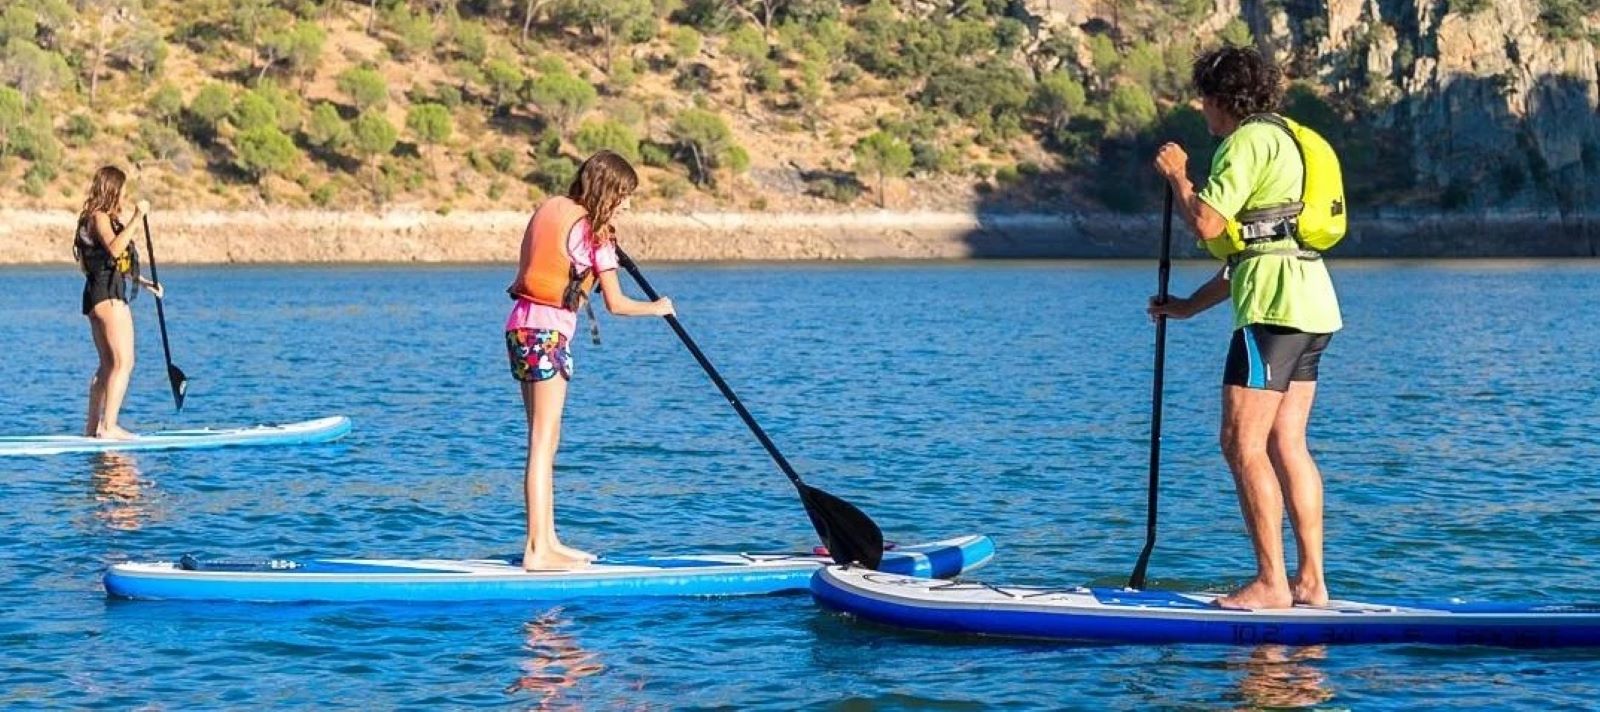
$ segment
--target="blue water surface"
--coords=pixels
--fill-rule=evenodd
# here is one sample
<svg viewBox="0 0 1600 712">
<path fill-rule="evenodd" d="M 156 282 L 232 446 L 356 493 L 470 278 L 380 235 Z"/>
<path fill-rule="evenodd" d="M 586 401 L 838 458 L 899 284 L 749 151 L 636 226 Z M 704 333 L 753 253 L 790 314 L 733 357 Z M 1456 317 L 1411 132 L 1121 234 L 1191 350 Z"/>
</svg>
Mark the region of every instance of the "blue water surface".
<svg viewBox="0 0 1600 712">
<path fill-rule="evenodd" d="M 177 557 L 480 557 L 519 549 L 524 421 L 503 350 L 504 268 L 170 268 L 164 272 L 175 359 L 193 381 L 185 411 L 172 412 L 151 299 L 136 300 L 140 359 L 123 423 L 137 430 L 282 422 L 343 413 L 356 421 L 352 436 L 328 446 L 0 459 L 0 705 L 19 708 L 475 708 L 1198 709 L 1314 706 L 1326 709 L 1590 709 L 1600 690 L 1600 651 L 1516 651 L 1415 646 L 1323 648 L 1055 645 L 928 636 L 866 625 L 817 609 L 807 597 L 436 606 L 181 604 L 106 600 L 99 578 L 111 562 Z M 982 579 L 1033 584 L 1122 583 L 1143 541 L 1153 329 L 1141 309 L 1155 282 L 1152 264 L 1038 263 L 845 266 L 647 266 L 658 289 L 675 298 L 685 324 L 807 479 L 863 507 L 903 543 L 978 531 L 995 537 L 1000 553 Z M 1596 475 L 1600 264 L 1334 264 L 1348 325 L 1324 359 L 1312 440 L 1327 479 L 1330 584 L 1340 597 L 1457 597 L 1494 600 L 1600 599 L 1600 476 Z M 603 346 L 580 339 L 557 476 L 559 527 L 569 544 L 608 553 L 797 550 L 815 543 L 792 489 L 660 320 L 603 318 Z M 1230 324 L 1223 308 L 1170 329 L 1160 545 L 1150 566 L 1154 585 L 1190 588 L 1232 586 L 1253 571 L 1230 481 L 1215 447 L 1220 370 Z M 75 433 L 95 356 L 78 305 L 81 280 L 70 268 L 0 271 L 0 434 Z M 1174 291 L 1186 292 L 1210 274 L 1207 264 L 1178 267 Z"/>
</svg>

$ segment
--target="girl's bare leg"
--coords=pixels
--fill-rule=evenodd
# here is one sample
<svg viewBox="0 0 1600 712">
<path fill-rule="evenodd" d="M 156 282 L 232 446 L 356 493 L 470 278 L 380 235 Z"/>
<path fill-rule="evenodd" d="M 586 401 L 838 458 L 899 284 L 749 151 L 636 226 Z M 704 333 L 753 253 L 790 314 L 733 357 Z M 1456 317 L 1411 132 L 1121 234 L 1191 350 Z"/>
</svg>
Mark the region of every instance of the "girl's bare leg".
<svg viewBox="0 0 1600 712">
<path fill-rule="evenodd" d="M 522 566 L 527 570 L 568 570 L 585 567 L 590 559 L 584 554 L 561 546 L 555 534 L 553 498 L 553 471 L 567 386 L 567 381 L 560 376 L 533 383 L 523 382 L 521 386 L 528 423 L 528 454 L 525 471 L 525 493 L 527 535 Z M 578 555 L 564 553 L 564 549 Z"/>
<path fill-rule="evenodd" d="M 126 395 L 134 364 L 134 328 L 130 309 L 126 302 L 114 298 L 96 304 L 91 315 L 98 318 L 108 347 L 109 360 L 102 354 L 100 378 L 103 391 L 103 412 L 95 436 L 112 439 L 130 439 L 135 435 L 118 425 L 119 413 Z"/>
</svg>

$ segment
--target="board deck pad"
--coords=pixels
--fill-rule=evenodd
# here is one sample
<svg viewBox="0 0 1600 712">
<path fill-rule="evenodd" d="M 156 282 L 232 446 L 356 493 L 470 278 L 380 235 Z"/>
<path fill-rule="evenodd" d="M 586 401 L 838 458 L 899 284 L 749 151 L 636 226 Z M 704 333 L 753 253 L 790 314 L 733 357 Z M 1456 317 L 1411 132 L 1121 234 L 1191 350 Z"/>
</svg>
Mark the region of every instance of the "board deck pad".
<svg viewBox="0 0 1600 712">
<path fill-rule="evenodd" d="M 293 445 L 326 442 L 339 439 L 352 430 L 350 418 L 342 416 L 324 418 L 278 425 L 264 425 L 226 429 L 189 429 L 161 431 L 143 434 L 129 440 L 113 440 L 68 435 L 46 436 L 0 436 L 0 456 L 34 456 L 73 453 L 148 451 L 157 450 L 194 449 L 237 446 Z"/>
<path fill-rule="evenodd" d="M 1458 599 L 1438 601 L 1331 601 L 1328 605 L 1266 610 L 1226 610 L 1213 605 L 1221 594 L 1078 587 L 1048 588 L 945 581 L 829 565 L 815 573 L 810 589 L 822 605 L 874 622 L 918 630 L 990 636 L 1139 643 L 1293 644 L 1298 645 L 1353 643 L 1418 643 L 1528 647 L 1600 646 L 1600 603 L 1543 603 L 1472 602 Z"/>
<path fill-rule="evenodd" d="M 653 556 L 604 556 L 588 567 L 571 571 L 523 571 L 516 556 L 466 560 L 333 559 L 242 561 L 206 561 L 186 556 L 175 562 L 125 563 L 113 565 L 104 576 L 104 587 L 111 596 L 140 599 L 288 602 L 297 601 L 414 601 L 557 600 L 593 596 L 707 596 L 763 594 L 805 590 L 813 572 L 832 561 L 806 553 L 789 554 L 700 554 Z M 884 570 L 938 578 L 953 576 L 986 564 L 994 555 L 994 543 L 986 536 L 972 535 L 912 546 L 900 546 L 884 555 Z"/>
</svg>

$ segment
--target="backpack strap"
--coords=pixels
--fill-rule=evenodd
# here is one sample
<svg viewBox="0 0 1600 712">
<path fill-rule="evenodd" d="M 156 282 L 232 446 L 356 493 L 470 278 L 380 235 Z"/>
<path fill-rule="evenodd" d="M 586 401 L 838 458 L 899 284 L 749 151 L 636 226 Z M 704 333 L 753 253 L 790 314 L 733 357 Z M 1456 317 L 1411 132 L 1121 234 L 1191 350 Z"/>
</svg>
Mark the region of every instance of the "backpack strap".
<svg viewBox="0 0 1600 712">
<path fill-rule="evenodd" d="M 1309 176 L 1305 153 L 1288 122 L 1280 115 L 1273 113 L 1257 113 L 1245 118 L 1240 124 L 1263 123 L 1277 127 L 1285 133 L 1295 147 L 1302 164 L 1302 200 L 1254 210 L 1243 211 L 1235 218 L 1241 225 L 1241 236 L 1247 244 L 1252 240 L 1264 241 L 1286 236 L 1293 236 L 1300 250 L 1313 252 L 1300 241 L 1296 219 L 1304 210 L 1303 198 Z M 1288 232 L 1282 232 L 1286 227 Z"/>
</svg>

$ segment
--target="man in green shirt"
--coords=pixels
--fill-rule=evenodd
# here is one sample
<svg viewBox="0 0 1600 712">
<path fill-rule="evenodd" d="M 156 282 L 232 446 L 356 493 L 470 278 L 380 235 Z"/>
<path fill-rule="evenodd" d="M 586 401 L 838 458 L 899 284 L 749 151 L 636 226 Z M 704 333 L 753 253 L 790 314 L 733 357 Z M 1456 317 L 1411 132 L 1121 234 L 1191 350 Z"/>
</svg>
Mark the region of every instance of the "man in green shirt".
<svg viewBox="0 0 1600 712">
<path fill-rule="evenodd" d="M 1183 320 L 1231 298 L 1234 314 L 1232 343 L 1224 370 L 1221 446 L 1231 472 L 1258 564 L 1256 579 L 1216 603 L 1225 608 L 1256 609 L 1286 608 L 1295 604 L 1324 605 L 1328 599 L 1323 570 L 1323 500 L 1321 476 L 1306 444 L 1306 427 L 1315 395 L 1318 363 L 1333 333 L 1342 327 L 1336 294 L 1321 256 L 1299 247 L 1291 220 L 1266 209 L 1297 203 L 1302 197 L 1305 167 L 1291 133 L 1265 116 L 1276 109 L 1282 95 L 1279 70 L 1252 48 L 1223 47 L 1198 58 L 1192 73 L 1210 133 L 1221 138 L 1206 185 L 1197 192 L 1187 173 L 1187 154 L 1175 142 L 1158 150 L 1155 168 L 1171 185 L 1180 214 L 1199 237 L 1220 253 L 1228 253 L 1228 222 L 1245 223 L 1243 249 L 1230 255 L 1226 266 L 1188 298 L 1150 304 L 1149 313 Z M 1286 499 L 1297 545 L 1299 569 L 1291 582 L 1287 574 L 1281 531 Z"/>
</svg>

